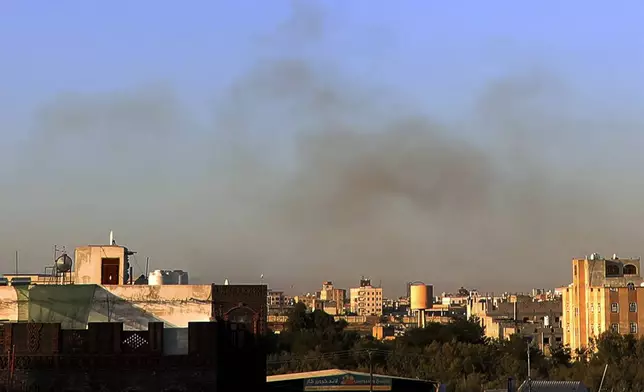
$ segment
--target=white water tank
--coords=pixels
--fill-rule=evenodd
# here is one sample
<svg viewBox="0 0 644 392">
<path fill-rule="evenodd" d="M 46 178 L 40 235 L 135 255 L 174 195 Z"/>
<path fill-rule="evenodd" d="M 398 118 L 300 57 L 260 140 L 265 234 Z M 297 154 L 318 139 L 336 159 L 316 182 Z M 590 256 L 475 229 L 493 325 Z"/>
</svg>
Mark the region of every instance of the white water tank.
<svg viewBox="0 0 644 392">
<path fill-rule="evenodd" d="M 550 325 L 550 321 L 549 316 L 544 316 L 544 327 L 549 327 Z"/>
<path fill-rule="evenodd" d="M 164 279 L 163 272 L 160 270 L 156 270 L 152 272 L 151 272 L 148 278 L 148 285 L 163 285 L 164 283 Z"/>
</svg>

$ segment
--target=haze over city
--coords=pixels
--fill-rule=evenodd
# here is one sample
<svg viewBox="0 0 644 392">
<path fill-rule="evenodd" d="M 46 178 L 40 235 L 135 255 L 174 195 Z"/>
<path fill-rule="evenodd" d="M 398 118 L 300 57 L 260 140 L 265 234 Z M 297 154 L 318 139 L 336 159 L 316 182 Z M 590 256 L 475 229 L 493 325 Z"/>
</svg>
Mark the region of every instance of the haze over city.
<svg viewBox="0 0 644 392">
<path fill-rule="evenodd" d="M 644 32 L 637 13 L 608 3 L 573 1 L 540 8 L 500 1 L 463 4 L 370 1 L 368 16 L 363 4 L 337 1 L 193 2 L 190 7 L 176 3 L 140 1 L 88 5 L 80 2 L 32 3 L 6 2 L 0 15 L 0 127 L 4 141 L 0 145 L 0 256 L 8 267 L 19 249 L 21 269 L 37 272 L 50 263 L 52 244 L 73 246 L 105 242 L 112 229 L 118 241 L 139 252 L 133 268 L 138 275 L 147 255 L 155 268 L 184 268 L 194 280 L 258 282 L 261 273 L 270 286 L 314 291 L 325 278 L 347 288 L 365 274 L 395 293 L 403 290 L 405 281 L 424 280 L 445 291 L 462 285 L 483 290 L 514 290 L 568 284 L 571 258 L 595 252 L 637 257 L 644 253 L 641 229 L 644 195 L 642 142 L 644 92 Z"/>
</svg>

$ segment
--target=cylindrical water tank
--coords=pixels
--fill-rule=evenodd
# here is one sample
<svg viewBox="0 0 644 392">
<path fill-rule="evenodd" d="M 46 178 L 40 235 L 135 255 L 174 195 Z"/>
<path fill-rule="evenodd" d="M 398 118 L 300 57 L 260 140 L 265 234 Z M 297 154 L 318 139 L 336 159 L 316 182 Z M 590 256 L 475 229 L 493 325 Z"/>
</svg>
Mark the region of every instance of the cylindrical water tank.
<svg viewBox="0 0 644 392">
<path fill-rule="evenodd" d="M 544 316 L 544 326 L 549 328 L 550 324 L 549 316 Z"/>
<path fill-rule="evenodd" d="M 410 306 L 411 310 L 423 310 L 427 309 L 431 307 L 431 302 L 430 298 L 428 291 L 428 286 L 422 283 L 417 283 L 410 286 Z"/>
<path fill-rule="evenodd" d="M 164 283 L 164 279 L 163 274 L 161 270 L 156 270 L 152 272 L 151 272 L 148 279 L 148 285 L 163 285 Z"/>
<path fill-rule="evenodd" d="M 177 284 L 182 285 L 187 285 L 189 284 L 189 280 L 188 273 L 184 271 L 180 270 L 175 270 L 175 272 L 177 275 Z"/>
</svg>

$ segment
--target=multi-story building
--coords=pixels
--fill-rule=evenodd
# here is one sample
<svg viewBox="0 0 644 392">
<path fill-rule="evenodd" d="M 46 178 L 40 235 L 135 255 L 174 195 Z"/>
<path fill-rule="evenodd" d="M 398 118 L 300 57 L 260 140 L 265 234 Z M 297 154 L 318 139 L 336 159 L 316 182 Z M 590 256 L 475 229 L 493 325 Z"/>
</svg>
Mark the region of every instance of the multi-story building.
<svg viewBox="0 0 644 392">
<path fill-rule="evenodd" d="M 332 281 L 325 281 L 322 286 L 322 290 L 320 291 L 319 298 L 321 301 L 325 301 L 324 308 L 326 312 L 330 314 L 337 315 L 344 313 L 344 305 L 346 298 L 346 290 L 342 289 L 334 288 Z"/>
<path fill-rule="evenodd" d="M 381 316 L 383 313 L 383 292 L 381 287 L 372 287 L 370 279 L 361 278 L 360 287 L 350 289 L 350 311 L 359 315 L 370 315 Z"/>
<path fill-rule="evenodd" d="M 478 296 L 470 297 L 467 307 L 467 318 L 476 317 L 484 328 L 486 336 L 493 339 L 507 339 L 512 335 L 516 334 L 531 340 L 543 351 L 547 353 L 551 347 L 563 345 L 563 331 L 561 326 L 562 314 L 562 302 L 558 299 L 544 301 L 526 296 L 505 295 L 501 297 L 496 297 L 488 295 Z"/>
<path fill-rule="evenodd" d="M 277 314 L 283 313 L 286 306 L 285 296 L 284 295 L 284 291 L 276 290 L 269 289 L 267 293 L 267 303 L 268 309 L 270 313 L 279 313 Z"/>
<path fill-rule="evenodd" d="M 316 294 L 307 293 L 307 294 L 299 296 L 295 296 L 294 299 L 295 303 L 303 303 L 306 307 L 308 311 L 323 310 L 324 308 L 324 302 L 319 299 Z"/>
<path fill-rule="evenodd" d="M 644 305 L 644 280 L 641 275 L 640 266 L 640 259 L 620 259 L 615 255 L 610 259 L 606 259 L 595 253 L 582 259 L 572 259 L 572 283 L 562 291 L 564 340 L 564 344 L 569 345 L 572 351 L 583 350 L 590 346 L 590 341 L 609 329 L 619 333 L 640 336 L 644 335 L 644 312 L 639 311 L 640 305 Z"/>
</svg>

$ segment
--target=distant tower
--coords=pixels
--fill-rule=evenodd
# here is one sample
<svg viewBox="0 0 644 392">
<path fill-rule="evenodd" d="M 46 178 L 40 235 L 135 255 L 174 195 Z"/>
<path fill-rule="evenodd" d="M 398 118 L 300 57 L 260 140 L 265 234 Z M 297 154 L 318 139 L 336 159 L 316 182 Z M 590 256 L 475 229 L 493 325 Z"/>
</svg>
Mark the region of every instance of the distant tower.
<svg viewBox="0 0 644 392">
<path fill-rule="evenodd" d="M 230 280 L 226 279 L 225 278 L 224 285 L 229 285 L 229 281 Z"/>
<path fill-rule="evenodd" d="M 426 325 L 426 310 L 432 308 L 433 290 L 433 286 L 425 284 L 421 282 L 415 282 L 410 285 L 410 309 L 417 314 L 417 326 L 423 329 Z"/>
</svg>

